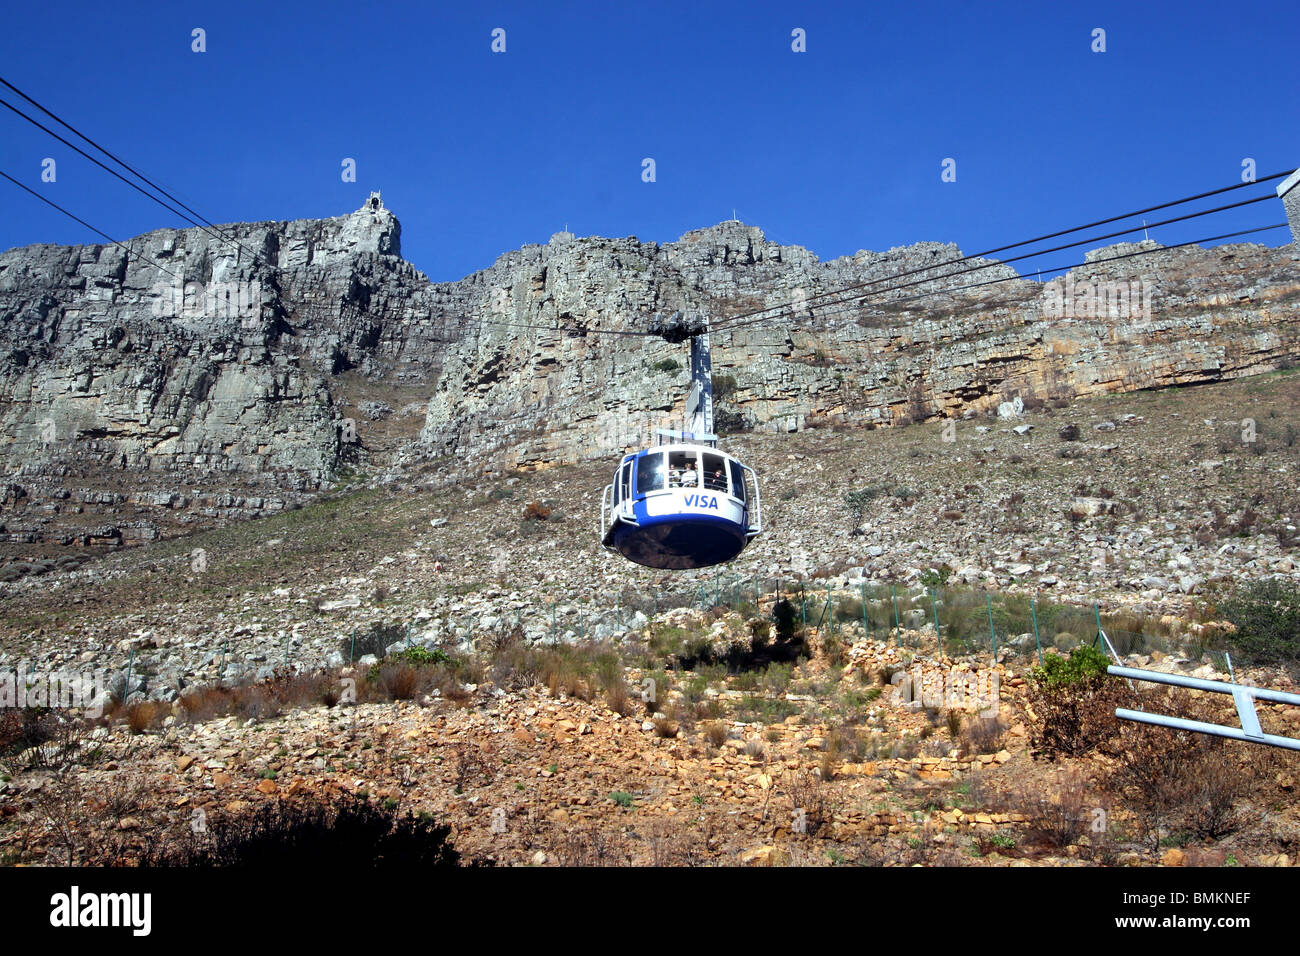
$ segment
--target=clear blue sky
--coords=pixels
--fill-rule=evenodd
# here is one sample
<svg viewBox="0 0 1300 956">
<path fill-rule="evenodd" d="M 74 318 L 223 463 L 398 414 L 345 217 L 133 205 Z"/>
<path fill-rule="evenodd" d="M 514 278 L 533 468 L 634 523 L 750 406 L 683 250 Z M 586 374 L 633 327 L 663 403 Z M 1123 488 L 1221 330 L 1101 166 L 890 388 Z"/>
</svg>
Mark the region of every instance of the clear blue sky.
<svg viewBox="0 0 1300 956">
<path fill-rule="evenodd" d="M 436 280 L 452 280 L 489 265 L 501 253 L 561 231 L 664 241 L 737 214 L 780 242 L 803 244 L 823 258 L 926 240 L 956 241 L 967 253 L 1238 181 L 1244 157 L 1256 160 L 1259 176 L 1299 166 L 1300 3 L 1281 2 L 893 3 L 660 2 L 488 4 L 326 2 L 9 3 L 0 35 L 0 74 L 177 193 L 214 222 L 328 217 L 354 210 L 374 188 L 403 222 L 403 254 Z M 181 222 L 6 110 L 0 110 L 0 167 L 119 239 Z M 0 249 L 38 242 L 95 242 L 94 235 L 0 180 Z M 1167 243 L 1283 220 L 1280 202 L 1153 233 Z M 57 183 L 40 182 L 43 158 L 57 159 Z M 340 181 L 345 156 L 357 160 L 357 182 Z M 207 53 L 190 51 L 194 27 L 206 30 Z M 491 53 L 492 29 L 506 30 L 506 53 Z M 943 159 L 956 159 L 956 183 L 941 182 Z M 1106 53 L 1092 53 L 1092 30 L 1106 30 Z M 791 51 L 793 29 L 806 30 L 806 53 Z M 645 157 L 655 159 L 657 182 L 641 181 Z M 1290 238 L 1279 230 L 1261 240 L 1277 246 Z"/>
</svg>

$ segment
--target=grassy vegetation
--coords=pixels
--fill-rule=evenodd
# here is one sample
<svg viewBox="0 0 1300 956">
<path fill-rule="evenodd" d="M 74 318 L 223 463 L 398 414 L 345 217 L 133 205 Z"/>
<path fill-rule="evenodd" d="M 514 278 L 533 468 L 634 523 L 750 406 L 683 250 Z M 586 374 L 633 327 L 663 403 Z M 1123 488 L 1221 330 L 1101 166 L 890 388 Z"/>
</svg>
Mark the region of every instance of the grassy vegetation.
<svg viewBox="0 0 1300 956">
<path fill-rule="evenodd" d="M 1241 585 L 1218 604 L 1218 609 L 1237 629 L 1229 640 L 1239 659 L 1261 663 L 1284 663 L 1294 665 L 1300 662 L 1300 589 L 1276 579 L 1266 579 Z"/>
</svg>

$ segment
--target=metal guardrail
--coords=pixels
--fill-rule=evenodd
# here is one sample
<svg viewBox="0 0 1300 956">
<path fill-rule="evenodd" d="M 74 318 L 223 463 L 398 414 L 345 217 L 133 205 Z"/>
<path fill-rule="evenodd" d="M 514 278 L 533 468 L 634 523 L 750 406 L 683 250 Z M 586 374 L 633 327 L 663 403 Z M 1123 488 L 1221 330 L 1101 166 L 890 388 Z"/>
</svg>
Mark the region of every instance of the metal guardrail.
<svg viewBox="0 0 1300 956">
<path fill-rule="evenodd" d="M 1254 705 L 1256 699 L 1300 707 L 1300 695 L 1231 682 L 1217 681 L 1169 673 L 1113 665 L 1106 668 L 1109 674 L 1132 680 L 1139 680 L 1211 692 L 1231 694 L 1242 726 L 1235 727 L 1117 707 L 1115 715 L 1120 718 L 1138 722 L 1293 750 L 1300 750 L 1300 739 L 1263 733 Z"/>
</svg>

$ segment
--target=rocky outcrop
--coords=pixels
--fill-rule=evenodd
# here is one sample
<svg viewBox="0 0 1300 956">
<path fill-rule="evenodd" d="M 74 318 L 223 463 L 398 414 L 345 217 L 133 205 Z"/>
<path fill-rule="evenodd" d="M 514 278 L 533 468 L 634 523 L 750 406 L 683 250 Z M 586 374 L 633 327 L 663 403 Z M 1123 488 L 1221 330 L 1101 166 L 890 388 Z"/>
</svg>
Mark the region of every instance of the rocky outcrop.
<svg viewBox="0 0 1300 956">
<path fill-rule="evenodd" d="M 979 259 L 963 262 L 956 246 L 931 243 L 821 262 L 805 249 L 771 243 L 754 227 L 727 222 L 666 245 L 556 235 L 546 246 L 524 247 L 476 278 L 485 286 L 479 325 L 453 352 L 433 393 L 421 438 L 427 451 L 493 459 L 501 467 L 527 467 L 609 456 L 647 441 L 655 428 L 679 426 L 689 382 L 685 347 L 652 338 L 600 334 L 606 330 L 644 330 L 657 312 L 696 311 L 709 315 L 715 327 L 737 326 L 712 336 L 713 370 L 731 427 L 794 430 L 821 422 L 871 426 L 981 412 L 1016 394 L 1028 400 L 1217 380 L 1277 368 L 1300 353 L 1295 304 L 1300 282 L 1294 247 L 1247 245 L 1162 250 L 1154 243 L 1117 246 L 1090 252 L 1087 265 L 1065 277 L 1056 303 L 1048 286 L 1016 278 L 1011 267 Z M 589 329 L 580 335 L 552 330 L 556 325 Z M 848 296 L 825 296 L 848 286 L 857 290 Z"/>
<path fill-rule="evenodd" d="M 354 214 L 329 220 L 229 225 L 207 230 L 158 230 L 125 244 L 70 247 L 40 245 L 0 254 L 0 465 L 28 503 L 27 513 L 0 515 L 8 540 L 24 543 L 43 540 L 51 522 L 63 529 L 51 540 L 67 544 L 95 544 L 101 537 L 67 519 L 76 509 L 59 500 L 112 508 L 117 540 L 138 517 L 146 539 L 157 534 L 157 525 L 275 510 L 327 484 L 349 455 L 347 372 L 375 382 L 424 383 L 436 376 L 442 347 L 427 315 L 437 295 L 425 276 L 400 259 L 400 226 L 376 195 Z"/>
</svg>

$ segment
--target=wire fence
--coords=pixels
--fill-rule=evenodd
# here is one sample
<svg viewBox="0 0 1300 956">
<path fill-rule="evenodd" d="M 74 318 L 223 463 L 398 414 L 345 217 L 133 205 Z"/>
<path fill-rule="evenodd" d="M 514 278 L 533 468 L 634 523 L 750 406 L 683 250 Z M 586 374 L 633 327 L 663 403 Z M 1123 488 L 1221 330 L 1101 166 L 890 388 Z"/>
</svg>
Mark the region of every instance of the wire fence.
<svg viewBox="0 0 1300 956">
<path fill-rule="evenodd" d="M 865 638 L 899 645 L 929 656 L 1041 660 L 1046 652 L 1065 652 L 1083 643 L 1103 648 L 1102 630 L 1120 656 L 1160 653 L 1197 657 L 1210 648 L 1206 641 L 1169 619 L 1043 599 L 1039 596 L 942 585 L 909 585 L 864 581 L 837 586 L 772 577 L 718 574 L 689 588 L 645 590 L 630 586 L 598 595 L 588 602 L 558 600 L 541 610 L 523 608 L 485 618 L 467 614 L 461 622 L 450 620 L 448 625 L 460 640 L 516 628 L 532 639 L 562 642 L 606 639 L 649 626 L 662 613 L 679 608 L 733 611 L 746 618 L 772 619 L 777 601 L 788 601 L 800 629 L 851 641 Z"/>
<path fill-rule="evenodd" d="M 725 608 L 749 616 L 771 617 L 776 600 L 790 601 L 800 627 L 849 640 L 867 638 L 908 647 L 915 652 L 948 657 L 1033 658 L 1040 662 L 1047 651 L 1066 651 L 1083 643 L 1102 647 L 1101 634 L 1103 629 L 1118 655 L 1186 653 L 1198 657 L 1208 648 L 1205 640 L 1160 617 L 1137 615 L 1126 610 L 1106 611 L 1098 605 L 1087 606 L 1043 600 L 1037 596 L 940 585 L 905 585 L 866 581 L 836 587 L 759 577 L 727 577 L 721 574 L 687 592 L 620 595 L 622 607 L 639 609 L 649 617 L 670 607 Z"/>
<path fill-rule="evenodd" d="M 1162 654 L 1199 659 L 1217 646 L 1170 619 L 1045 600 L 1038 596 L 942 585 L 910 585 L 873 581 L 838 583 L 718 574 L 688 587 L 674 589 L 627 586 L 568 601 L 558 598 L 542 606 L 521 602 L 507 609 L 466 609 L 453 613 L 362 625 L 335 636 L 333 663 L 353 663 L 418 646 L 428 649 L 456 644 L 481 650 L 510 635 L 554 645 L 608 640 L 646 633 L 663 624 L 661 614 L 676 609 L 735 612 L 747 620 L 775 620 L 777 602 L 788 602 L 787 614 L 804 634 L 850 643 L 867 638 L 932 658 L 967 658 L 1028 664 L 1041 663 L 1045 654 L 1089 644 L 1104 650 L 1101 630 L 1119 656 Z M 265 675 L 282 667 L 295 670 L 320 666 L 319 650 L 308 651 L 290 634 L 269 654 L 264 646 L 254 657 L 225 640 L 203 664 L 215 666 L 218 682 Z M 133 650 L 113 681 L 114 696 L 125 697 L 157 682 L 158 661 L 145 664 Z M 1212 664 L 1224 671 L 1222 655 L 1210 654 Z"/>
</svg>

